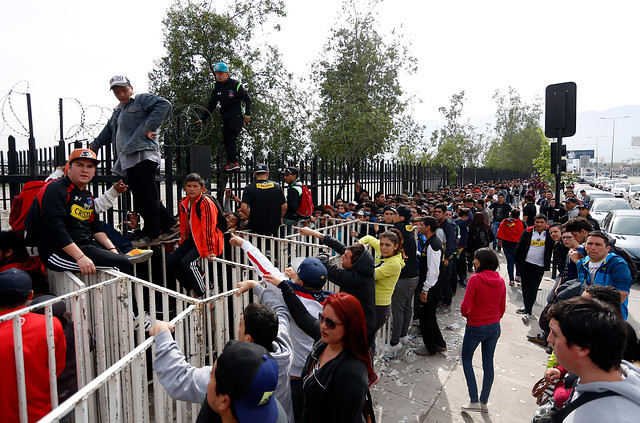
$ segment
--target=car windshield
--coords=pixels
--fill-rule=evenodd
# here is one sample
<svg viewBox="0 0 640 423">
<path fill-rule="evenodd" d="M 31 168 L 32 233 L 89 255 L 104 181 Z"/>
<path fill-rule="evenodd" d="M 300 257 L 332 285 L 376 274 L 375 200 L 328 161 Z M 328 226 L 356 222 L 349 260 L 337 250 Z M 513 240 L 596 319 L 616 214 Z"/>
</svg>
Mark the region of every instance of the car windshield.
<svg viewBox="0 0 640 423">
<path fill-rule="evenodd" d="M 629 189 L 631 192 L 635 192 L 640 191 L 640 185 L 634 185 L 629 188 Z"/>
<path fill-rule="evenodd" d="M 614 210 L 627 209 L 632 209 L 628 202 L 624 201 L 616 201 L 598 200 L 593 206 L 591 210 L 594 212 L 602 212 Z"/>
<path fill-rule="evenodd" d="M 611 193 L 607 192 L 593 192 L 588 194 L 591 198 L 591 199 L 608 197 L 611 198 L 614 196 Z"/>
<path fill-rule="evenodd" d="M 619 183 L 615 184 L 614 188 L 625 188 L 630 185 L 632 184 L 628 183 L 622 182 L 624 183 Z"/>
<path fill-rule="evenodd" d="M 613 222 L 612 227 L 610 232 L 614 234 L 629 235 L 640 235 L 640 215 L 638 216 L 617 216 Z"/>
</svg>

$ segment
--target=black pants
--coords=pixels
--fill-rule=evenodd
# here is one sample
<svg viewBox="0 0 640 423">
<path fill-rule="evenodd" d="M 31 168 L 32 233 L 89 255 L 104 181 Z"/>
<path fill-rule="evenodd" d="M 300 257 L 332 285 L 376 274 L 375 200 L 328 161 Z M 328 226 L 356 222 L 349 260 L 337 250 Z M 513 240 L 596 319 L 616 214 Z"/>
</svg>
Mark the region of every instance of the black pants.
<svg viewBox="0 0 640 423">
<path fill-rule="evenodd" d="M 452 270 L 453 270 L 454 260 L 449 260 L 448 265 L 441 270 L 438 281 L 442 280 L 444 282 L 441 290 L 442 301 L 445 306 L 450 306 L 452 302 L 452 296 L 454 292 L 450 283 Z"/>
<path fill-rule="evenodd" d="M 526 314 L 532 314 L 532 309 L 537 296 L 537 292 L 544 274 L 544 267 L 538 266 L 525 261 L 520 267 L 519 272 L 520 270 L 524 308 Z"/>
<path fill-rule="evenodd" d="M 437 353 L 436 346 L 446 348 L 446 343 L 443 338 L 437 322 L 436 311 L 442 291 L 443 285 L 449 284 L 449 277 L 445 278 L 441 275 L 433 287 L 429 290 L 426 302 L 420 302 L 419 309 L 419 318 L 421 331 L 424 344 L 431 355 Z"/>
<path fill-rule="evenodd" d="M 224 144 L 228 162 L 234 163 L 238 162 L 237 145 L 237 139 L 242 129 L 244 121 L 242 116 L 223 120 L 222 132 Z"/>
<path fill-rule="evenodd" d="M 193 238 L 189 237 L 171 254 L 167 258 L 167 274 L 168 278 L 176 278 L 187 291 L 193 289 L 197 296 L 203 296 L 205 293 L 204 273 L 198 263 L 200 255 L 194 242 Z"/>
<path fill-rule="evenodd" d="M 80 249 L 88 258 L 92 260 L 96 268 L 104 270 L 113 268 L 129 275 L 133 275 L 133 265 L 125 255 L 120 254 L 116 254 L 105 249 L 96 242 L 83 245 L 77 245 Z M 44 252 L 40 257 L 47 268 L 56 271 L 68 271 L 79 272 L 80 270 L 75 260 L 68 254 L 62 250 L 58 250 L 51 253 Z"/>
<path fill-rule="evenodd" d="M 128 184 L 133 196 L 135 208 L 140 214 L 144 220 L 143 234 L 155 239 L 162 232 L 166 231 L 176 223 L 175 219 L 164 206 L 160 201 L 155 175 L 158 165 L 154 162 L 149 160 L 145 160 L 126 170 Z"/>
<path fill-rule="evenodd" d="M 463 249 L 460 253 L 459 257 L 456 260 L 457 276 L 459 283 L 464 283 L 467 278 L 467 262 L 466 249 Z"/>
</svg>

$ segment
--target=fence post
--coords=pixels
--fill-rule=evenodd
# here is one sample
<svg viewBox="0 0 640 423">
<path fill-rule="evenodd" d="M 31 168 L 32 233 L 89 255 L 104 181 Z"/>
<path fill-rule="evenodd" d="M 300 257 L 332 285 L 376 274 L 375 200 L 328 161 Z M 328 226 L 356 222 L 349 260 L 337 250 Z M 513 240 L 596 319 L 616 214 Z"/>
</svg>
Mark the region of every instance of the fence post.
<svg viewBox="0 0 640 423">
<path fill-rule="evenodd" d="M 13 175 L 18 174 L 18 153 L 16 147 L 16 139 L 12 136 L 8 136 L 8 174 Z M 18 182 L 13 182 L 9 184 L 10 198 L 11 199 L 20 193 L 20 188 Z"/>
<path fill-rule="evenodd" d="M 37 172 L 37 153 L 35 144 L 35 140 L 33 132 L 33 122 L 32 115 L 31 100 L 30 93 L 26 93 L 27 100 L 28 118 L 29 132 L 29 136 L 28 143 L 29 147 L 28 158 L 30 175 L 35 179 Z"/>
<path fill-rule="evenodd" d="M 66 162 L 65 157 L 65 145 L 64 141 L 63 118 L 63 99 L 59 97 L 59 111 L 60 133 L 60 140 L 58 145 L 55 151 L 55 162 L 56 166 L 64 166 Z"/>
</svg>

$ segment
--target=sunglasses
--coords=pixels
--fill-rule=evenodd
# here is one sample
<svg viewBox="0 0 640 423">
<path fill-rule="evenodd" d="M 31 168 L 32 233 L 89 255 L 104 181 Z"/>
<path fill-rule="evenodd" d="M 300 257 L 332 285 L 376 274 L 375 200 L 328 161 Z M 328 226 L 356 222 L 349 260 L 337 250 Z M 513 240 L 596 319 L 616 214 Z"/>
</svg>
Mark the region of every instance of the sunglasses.
<svg viewBox="0 0 640 423">
<path fill-rule="evenodd" d="M 326 317 L 321 313 L 318 314 L 318 319 L 320 324 L 324 323 L 330 331 L 335 329 L 337 325 L 344 325 L 344 323 L 338 323 L 331 319 Z"/>
</svg>

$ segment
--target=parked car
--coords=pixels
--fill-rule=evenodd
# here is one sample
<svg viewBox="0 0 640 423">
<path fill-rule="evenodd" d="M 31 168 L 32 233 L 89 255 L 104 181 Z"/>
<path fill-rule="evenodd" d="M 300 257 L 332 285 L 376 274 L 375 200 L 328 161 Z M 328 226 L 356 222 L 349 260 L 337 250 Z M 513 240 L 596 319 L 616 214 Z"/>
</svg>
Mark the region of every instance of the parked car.
<svg viewBox="0 0 640 423">
<path fill-rule="evenodd" d="M 601 223 L 606 216 L 610 211 L 617 210 L 631 210 L 631 207 L 629 203 L 623 199 L 619 198 L 599 198 L 592 201 L 590 215 L 600 223 Z"/>
<path fill-rule="evenodd" d="M 623 195 L 623 196 L 627 201 L 631 203 L 631 198 L 636 192 L 640 192 L 640 184 L 636 184 L 634 185 L 629 185 L 626 189 Z"/>
<path fill-rule="evenodd" d="M 608 234 L 612 240 L 615 240 L 615 245 L 622 248 L 627 251 L 638 268 L 640 269 L 640 210 L 614 210 L 609 213 L 603 221 L 601 225 L 602 229 Z"/>
<path fill-rule="evenodd" d="M 629 182 L 618 182 L 613 186 L 612 191 L 614 197 L 624 197 L 624 191 L 625 193 L 627 187 L 631 185 Z"/>
<path fill-rule="evenodd" d="M 613 194 L 610 192 L 599 190 L 586 190 L 586 193 L 590 196 L 591 200 L 591 204 L 595 199 L 600 198 L 614 198 Z"/>
<path fill-rule="evenodd" d="M 631 205 L 633 209 L 640 209 L 640 192 L 635 192 L 633 196 L 631 196 L 630 201 Z"/>
<path fill-rule="evenodd" d="M 611 191 L 613 187 L 618 181 L 616 180 L 607 180 L 604 184 L 603 186 L 603 190 L 610 191 Z"/>
</svg>

